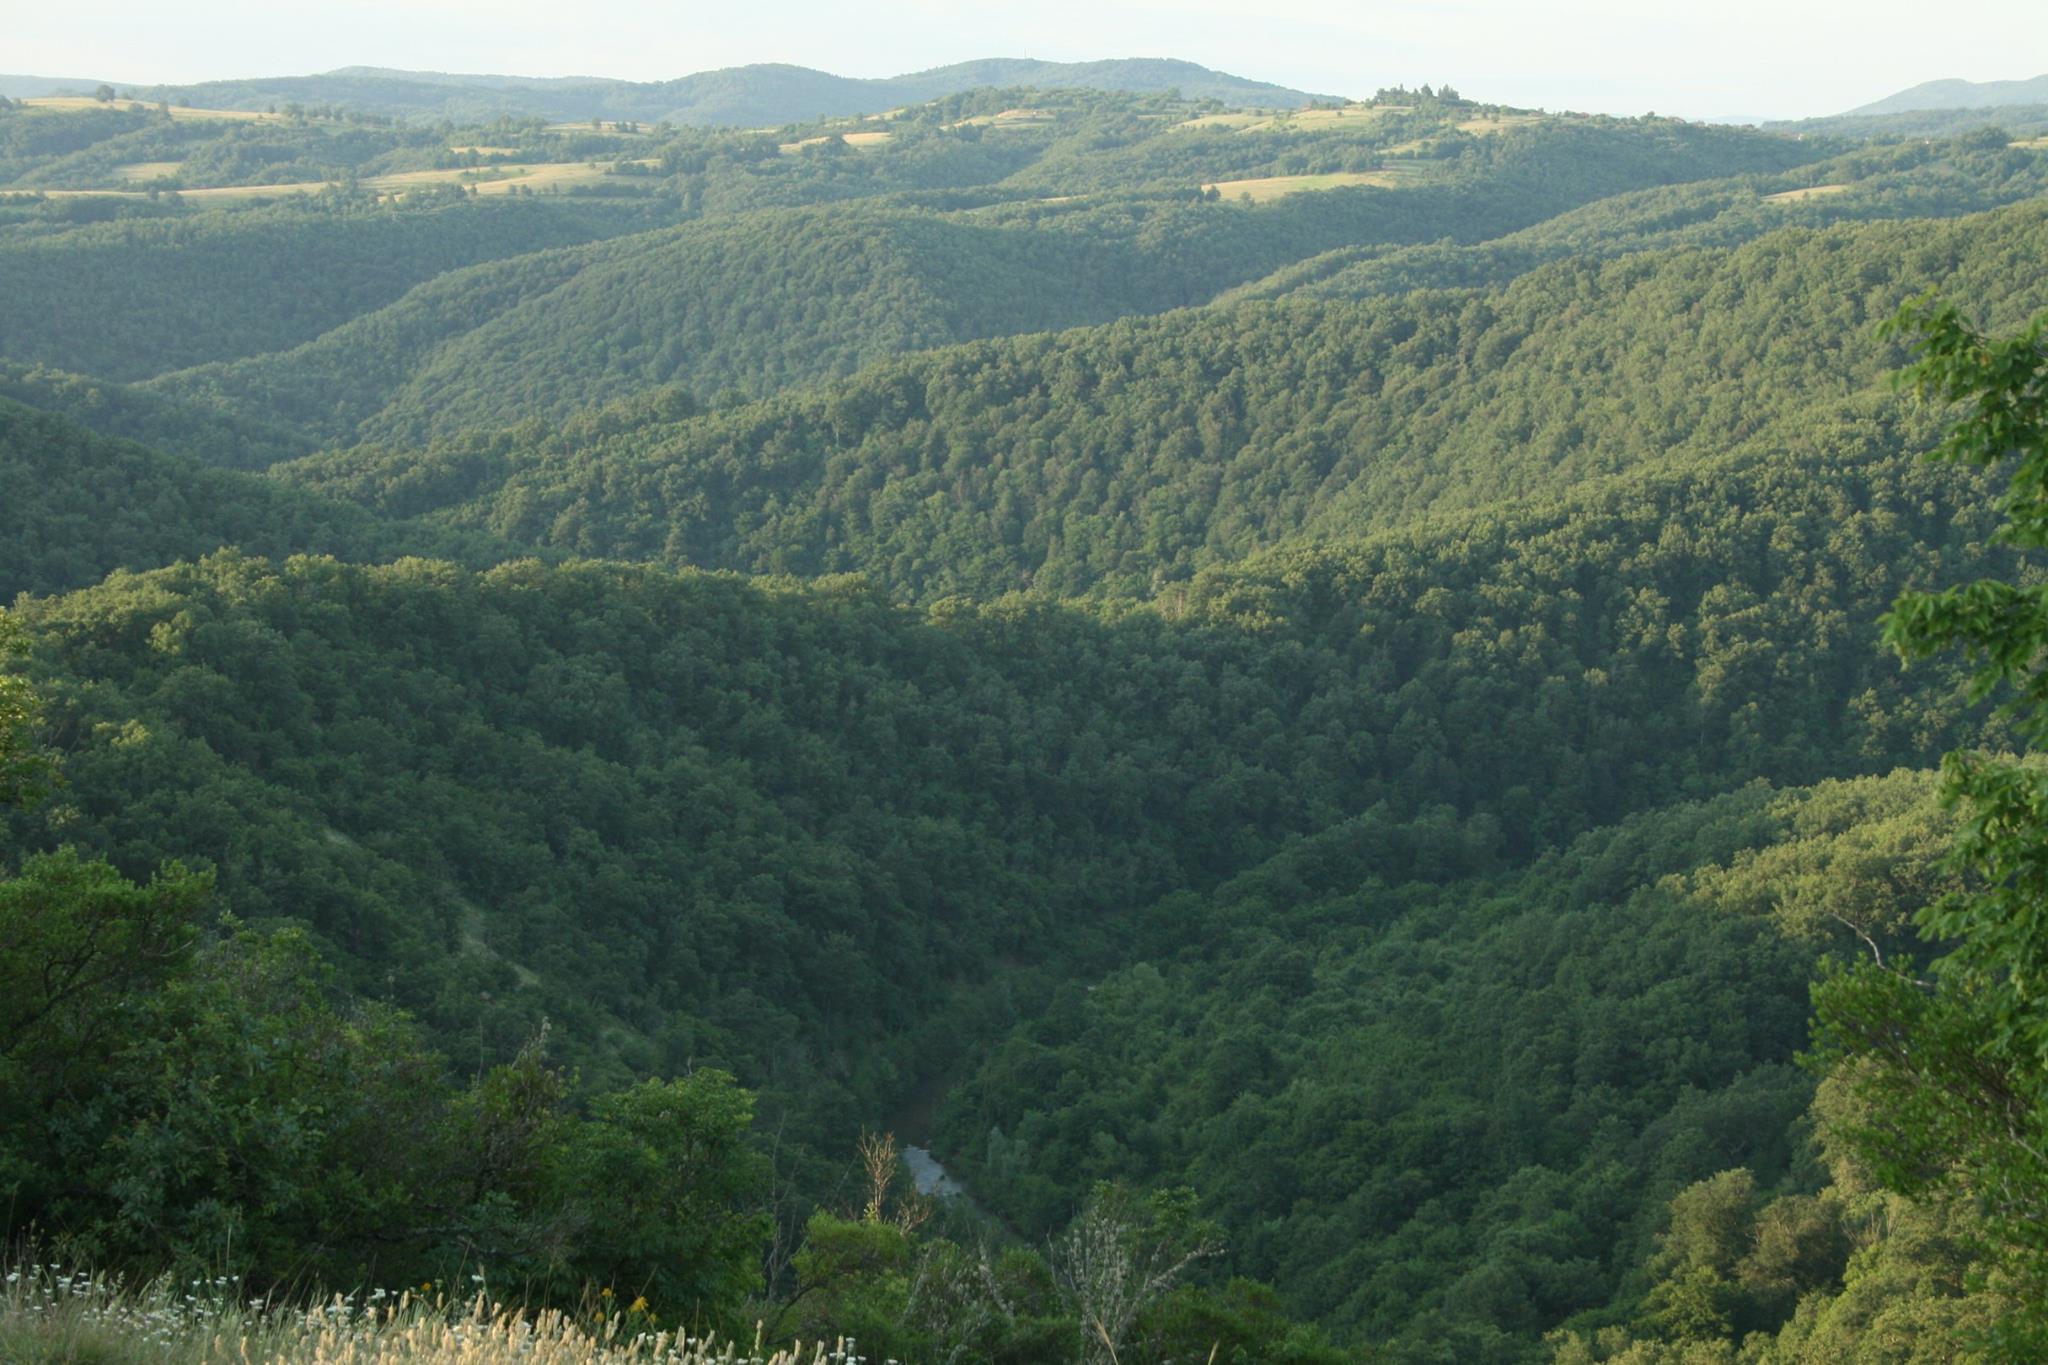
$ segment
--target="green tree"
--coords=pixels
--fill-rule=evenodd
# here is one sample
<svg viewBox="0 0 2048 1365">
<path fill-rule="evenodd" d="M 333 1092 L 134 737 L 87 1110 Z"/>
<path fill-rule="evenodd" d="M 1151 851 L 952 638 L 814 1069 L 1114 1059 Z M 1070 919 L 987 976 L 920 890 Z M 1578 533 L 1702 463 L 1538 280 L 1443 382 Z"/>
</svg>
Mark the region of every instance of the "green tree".
<svg viewBox="0 0 2048 1365">
<path fill-rule="evenodd" d="M 760 1290 L 760 1252 L 770 1227 L 762 1209 L 769 1164 L 750 1144 L 753 1097 L 724 1072 L 704 1069 L 676 1081 L 652 1080 L 593 1099 L 589 1117 L 570 1141 L 563 1169 L 565 1201 L 583 1222 L 573 1268 L 580 1280 L 623 1294 L 628 1304 L 644 1297 L 661 1313 L 701 1327 L 736 1328 L 732 1315 L 743 1301 Z"/>
<path fill-rule="evenodd" d="M 9 666 L 24 649 L 17 622 L 0 610 L 0 806 L 19 803 L 32 798 L 49 775 L 48 761 L 33 742 L 32 729 L 37 713 L 35 697 L 27 681 Z"/>
<path fill-rule="evenodd" d="M 1879 1182 L 1904 1194 L 1966 1195 L 1982 1209 L 1988 1244 L 1989 1279 L 2010 1301 L 1991 1332 L 1993 1349 L 2013 1358 L 2041 1358 L 2048 1350 L 2048 947 L 2048 771 L 2035 761 L 1957 750 L 1943 760 L 1944 795 L 1964 816 L 1949 863 L 1965 884 L 1921 910 L 1916 919 L 1924 938 L 1947 949 L 1922 980 L 1909 962 L 1832 972 L 1818 987 L 1820 1057 L 1842 1067 L 1873 1117 L 1852 1135 Z M 1926 297 L 1902 309 L 1886 329 L 1914 339 L 1918 357 L 1903 377 L 1925 397 L 1966 405 L 1936 458 L 2009 470 L 1998 539 L 2022 552 L 2048 549 L 2048 314 L 2012 336 L 1988 337 L 1950 305 Z M 1976 697 L 2006 696 L 2000 711 L 2029 746 L 2048 738 L 2048 584 L 1985 578 L 1940 591 L 1903 594 L 1884 623 L 1885 639 L 1908 662 L 1960 647 L 1972 663 Z"/>
</svg>

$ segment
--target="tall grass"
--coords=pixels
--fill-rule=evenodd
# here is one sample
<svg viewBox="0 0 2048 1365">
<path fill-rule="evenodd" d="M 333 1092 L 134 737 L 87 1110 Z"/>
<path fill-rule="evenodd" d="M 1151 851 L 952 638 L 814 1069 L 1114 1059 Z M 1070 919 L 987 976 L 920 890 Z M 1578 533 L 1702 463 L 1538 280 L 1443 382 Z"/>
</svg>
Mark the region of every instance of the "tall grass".
<svg viewBox="0 0 2048 1365">
<path fill-rule="evenodd" d="M 232 1278 L 178 1282 L 163 1278 L 138 1287 L 53 1264 L 18 1263 L 9 1267 L 0 1290 L 0 1365 L 64 1362 L 79 1365 L 251 1365 L 255 1362 L 303 1362 L 336 1365 L 622 1365 L 864 1365 L 851 1343 L 765 1352 L 763 1348 L 642 1328 L 634 1315 L 569 1314 L 553 1310 L 530 1313 L 491 1302 L 482 1292 L 467 1301 L 379 1290 L 336 1297 L 315 1307 L 289 1307 L 244 1299 Z"/>
</svg>

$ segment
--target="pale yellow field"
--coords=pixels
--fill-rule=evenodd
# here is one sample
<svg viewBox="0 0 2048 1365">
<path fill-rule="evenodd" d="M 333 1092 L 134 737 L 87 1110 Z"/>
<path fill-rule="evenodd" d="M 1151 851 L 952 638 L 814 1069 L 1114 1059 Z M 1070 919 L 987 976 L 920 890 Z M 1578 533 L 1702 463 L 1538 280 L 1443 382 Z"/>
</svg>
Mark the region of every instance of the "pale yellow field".
<svg viewBox="0 0 2048 1365">
<path fill-rule="evenodd" d="M 991 115 L 975 116 L 947 126 L 952 127 L 970 126 L 1003 127 L 1034 126 L 1054 122 L 1054 116 L 1049 110 L 1030 108 L 1014 108 Z"/>
<path fill-rule="evenodd" d="M 1384 105 L 1351 105 L 1332 109 L 1310 109 L 1279 115 L 1236 113 L 1209 115 L 1176 125 L 1182 128 L 1227 127 L 1243 132 L 1325 126 L 1338 122 L 1363 123 L 1392 114 L 1412 112 L 1412 107 Z M 1508 129 L 1542 122 L 1548 116 L 1540 114 L 1507 114 L 1499 118 L 1475 117 L 1454 125 L 1461 131 L 1478 136 L 1497 134 Z M 1402 144 L 1406 150 L 1421 146 L 1419 141 Z"/>
<path fill-rule="evenodd" d="M 545 131 L 560 133 L 601 131 L 607 135 L 630 136 L 651 136 L 650 125 L 643 124 L 639 129 L 621 133 L 614 127 L 616 120 L 602 120 L 602 129 L 593 129 L 590 120 L 547 125 Z"/>
<path fill-rule="evenodd" d="M 891 132 L 870 130 L 836 134 L 848 145 L 854 147 L 870 147 L 889 141 L 892 136 Z M 786 154 L 794 153 L 806 147 L 826 143 L 834 134 L 826 134 L 789 143 L 780 144 L 780 150 Z"/>
<path fill-rule="evenodd" d="M 1830 184 L 1796 189 L 1764 196 L 1764 202 L 1791 202 L 1840 193 L 1849 190 L 1853 186 L 1846 184 Z"/>
<path fill-rule="evenodd" d="M 1400 179 L 1396 174 L 1385 171 L 1370 172 L 1344 172 L 1315 175 L 1287 176 L 1217 182 L 1203 186 L 1204 191 L 1214 188 L 1228 201 L 1248 194 L 1255 203 L 1269 202 L 1296 193 L 1354 186 L 1394 187 Z"/>
<path fill-rule="evenodd" d="M 581 163 L 539 163 L 471 169 L 461 168 L 418 171 L 363 178 L 358 184 L 366 190 L 395 194 L 428 185 L 452 183 L 474 188 L 483 196 L 509 194 L 517 187 L 533 190 L 602 183 L 607 177 L 604 168 Z M 335 182 L 296 182 L 281 184 L 234 186 L 180 190 L 182 198 L 205 200 L 245 200 L 277 198 L 322 192 Z M 0 194 L 41 193 L 50 198 L 91 197 L 142 197 L 142 192 L 129 190 L 73 189 L 30 190 L 0 190 Z M 634 164 L 653 165 L 653 159 L 642 159 Z"/>
<path fill-rule="evenodd" d="M 519 149 L 514 147 L 475 145 L 453 146 L 448 150 L 456 154 L 471 154 L 483 156 L 494 155 L 516 155 Z"/>
<path fill-rule="evenodd" d="M 1210 114 L 1186 120 L 1175 126 L 1181 129 L 1194 129 L 1215 128 L 1242 129 L 1258 124 L 1270 123 L 1272 119 L 1268 115 L 1244 112 Z"/>
<path fill-rule="evenodd" d="M 155 161 L 130 163 L 115 168 L 114 175 L 124 182 L 135 183 L 175 176 L 183 165 L 183 161 Z"/>
<path fill-rule="evenodd" d="M 31 98 L 20 102 L 31 109 L 60 112 L 110 108 L 134 111 L 153 111 L 157 106 L 142 101 L 116 100 L 105 103 L 87 96 Z M 284 116 L 256 111 L 226 110 L 212 110 L 170 105 L 169 112 L 173 118 L 189 118 L 231 121 L 284 121 Z"/>
<path fill-rule="evenodd" d="M 1359 105 L 1355 104 L 1334 108 L 1301 109 L 1285 116 L 1291 123 L 1308 124 L 1378 118 L 1394 112 L 1407 112 L 1407 107 L 1393 106 Z"/>
<path fill-rule="evenodd" d="M 1512 128 L 1531 125 L 1544 121 L 1545 116 L 1540 114 L 1511 114 L 1492 119 L 1482 117 L 1466 120 L 1456 125 L 1459 130 L 1474 135 L 1496 134 Z"/>
<path fill-rule="evenodd" d="M 2048 136 L 2042 136 L 2030 139 L 2016 140 L 2008 144 L 2013 148 L 2037 150 L 2048 150 Z"/>
</svg>

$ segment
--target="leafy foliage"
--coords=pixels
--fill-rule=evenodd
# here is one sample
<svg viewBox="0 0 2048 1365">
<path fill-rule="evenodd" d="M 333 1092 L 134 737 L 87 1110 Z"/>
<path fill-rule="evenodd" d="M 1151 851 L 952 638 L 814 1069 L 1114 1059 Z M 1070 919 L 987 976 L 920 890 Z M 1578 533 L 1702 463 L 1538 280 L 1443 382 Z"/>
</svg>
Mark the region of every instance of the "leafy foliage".
<svg viewBox="0 0 2048 1365">
<path fill-rule="evenodd" d="M 1932 444 L 1930 424 L 1874 392 L 1896 357 L 1869 337 L 1869 322 L 1931 278 L 1952 281 L 2014 313 L 2037 304 L 2031 279 L 2000 264 L 2040 240 L 2045 218 L 2032 203 L 1951 225 L 1867 225 L 1821 233 L 1785 231 L 1733 251 L 1641 255 L 1610 264 L 1558 263 L 1488 296 L 1426 294 L 1359 305 L 1258 304 L 978 345 L 885 364 L 827 390 L 703 414 L 662 397 L 594 414 L 559 430 L 449 439 L 421 452 L 378 445 L 297 465 L 286 476 L 395 514 L 423 515 L 570 552 L 767 573 L 862 572 L 906 597 L 991 596 L 1015 589 L 1147 598 L 1206 569 L 1294 539 L 1337 541 L 1456 508 L 1522 498 L 1543 507 L 1563 488 L 1660 468 L 1679 481 L 1711 460 L 1884 459 Z"/>
<path fill-rule="evenodd" d="M 1961 1190 L 1976 1200 L 2008 1283 L 2021 1306 L 2000 1316 L 1989 1336 L 2011 1355 L 2036 1354 L 2048 1340 L 2041 1286 L 2048 1283 L 2048 1245 L 2042 1233 L 2048 1190 L 2048 1092 L 2041 1080 L 2048 1041 L 2040 978 L 2048 963 L 2048 883 L 2043 883 L 2043 832 L 2048 829 L 2048 783 L 2038 765 L 1956 750 L 1943 761 L 1944 797 L 1964 812 L 1950 864 L 1966 881 L 1916 916 L 1924 936 L 1948 949 L 1933 965 L 1933 982 L 1916 980 L 1909 964 L 1832 977 L 1819 989 L 1824 1054 L 1842 1060 L 1872 1115 L 1860 1131 L 1865 1156 L 1885 1185 L 1909 1194 Z M 1954 306 L 1925 300 L 1902 311 L 1893 325 L 1918 337 L 1918 358 L 1906 378 L 1936 400 L 1969 404 L 1938 453 L 1944 460 L 2009 468 L 1999 539 L 2024 551 L 2048 546 L 2041 494 L 2048 477 L 2048 361 L 2041 346 L 2048 316 L 2010 336 L 1992 339 L 1966 322 Z M 1974 693 L 2013 691 L 2003 710 L 2020 738 L 2037 745 L 2048 726 L 2048 681 L 2037 668 L 2048 616 L 2039 588 L 2005 579 L 1983 579 L 1941 591 L 1903 595 L 1886 623 L 1886 639 L 1908 660 L 1961 646 L 1974 670 Z"/>
<path fill-rule="evenodd" d="M 616 1331 L 765 1322 L 769 1341 L 844 1335 L 898 1360 L 1333 1361 L 1331 1338 L 1397 1360 L 1855 1360 L 1917 1335 L 2029 1330 L 2033 1107 L 2032 844 L 2040 770 L 1973 759 L 1949 765 L 1960 817 L 1928 770 L 2048 641 L 2029 531 L 1997 540 L 1993 464 L 2043 420 L 2033 341 L 1995 343 L 1936 310 L 1923 374 L 1943 397 L 1991 396 L 1946 463 L 1921 464 L 1942 423 L 1881 387 L 1903 352 L 1868 324 L 1936 285 L 2008 328 L 2040 308 L 2041 158 L 1990 136 L 1863 148 L 1648 120 L 1524 116 L 1428 90 L 1266 119 L 1172 97 L 990 89 L 769 134 L 653 126 L 412 128 L 315 109 L 209 130 L 134 111 L 0 112 L 0 169 L 36 184 L 98 186 L 162 155 L 180 185 L 334 173 L 316 199 L 232 210 L 160 192 L 0 202 L 0 285 L 34 308 L 8 339 L 0 409 L 0 567 L 37 695 L 0 681 L 0 788 L 27 790 L 51 746 L 67 785 L 0 828 L 0 1208 L 104 1265 L 222 1267 L 275 1289 L 486 1275 L 490 1292 L 605 1314 Z M 935 1143 L 985 1211 L 899 1199 L 892 1150 L 849 1210 L 841 1157 L 854 1134 L 936 1108 Z M 377 199 L 349 179 L 402 169 L 475 176 L 542 155 L 607 163 L 589 195 Z M 1338 174 L 1389 182 L 1246 205 L 1199 192 L 1211 181 Z M 1793 1065 L 1815 970 L 1833 1046 L 1858 1058 L 1821 1086 Z M 1895 644 L 1975 641 L 1977 660 L 1898 674 L 1869 628 L 1892 601 Z M 1958 949 L 1924 987 L 1904 956 L 1916 923 Z M 2027 704 L 1990 717 L 1990 744 L 2032 737 Z M 2026 462 L 2009 517 L 2038 513 Z"/>
</svg>

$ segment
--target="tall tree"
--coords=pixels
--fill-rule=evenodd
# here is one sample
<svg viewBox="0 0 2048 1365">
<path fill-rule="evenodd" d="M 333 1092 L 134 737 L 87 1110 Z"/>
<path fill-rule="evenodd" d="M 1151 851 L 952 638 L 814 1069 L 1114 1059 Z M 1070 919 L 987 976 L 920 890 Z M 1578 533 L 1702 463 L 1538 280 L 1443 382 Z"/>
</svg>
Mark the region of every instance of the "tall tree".
<svg viewBox="0 0 2048 1365">
<path fill-rule="evenodd" d="M 2008 1301 L 1988 1344 L 2004 1359 L 2048 1357 L 2048 767 L 2033 759 L 1957 750 L 1944 760 L 1944 794 L 1964 817 L 1949 863 L 1964 883 L 1916 916 L 1923 937 L 1945 950 L 1923 979 L 1909 961 L 1834 972 L 1817 988 L 1822 1056 L 1842 1066 L 1873 1114 L 1851 1135 L 1882 1182 L 1903 1193 L 1972 1199 L 1986 1220 L 1988 1285 Z M 1925 397 L 1965 406 L 1936 458 L 2010 469 L 1998 539 L 2023 552 L 2048 548 L 2048 314 L 2012 336 L 1991 338 L 1949 305 L 1923 297 L 1887 323 L 1889 333 L 1912 337 L 1918 355 L 1902 378 Z M 2038 747 L 2048 735 L 2048 585 L 1984 578 L 1937 592 L 1903 594 L 1884 623 L 1885 639 L 1908 662 L 1960 647 L 1972 663 L 1977 697 L 2004 696 L 2000 710 L 2021 743 Z"/>
<path fill-rule="evenodd" d="M 35 699 L 25 679 L 10 667 L 23 649 L 18 625 L 4 611 L 0 611 L 0 807 L 31 798 L 50 774 L 46 760 L 33 743 L 31 733 L 36 712 Z"/>
</svg>

